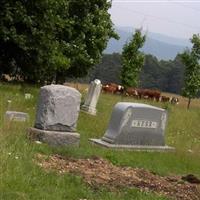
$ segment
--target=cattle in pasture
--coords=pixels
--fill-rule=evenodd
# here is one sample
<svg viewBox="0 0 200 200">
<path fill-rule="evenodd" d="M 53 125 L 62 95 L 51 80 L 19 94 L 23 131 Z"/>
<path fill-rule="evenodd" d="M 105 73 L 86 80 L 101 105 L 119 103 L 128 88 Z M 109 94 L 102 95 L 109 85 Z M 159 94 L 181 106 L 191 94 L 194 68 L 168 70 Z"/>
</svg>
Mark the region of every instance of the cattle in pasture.
<svg viewBox="0 0 200 200">
<path fill-rule="evenodd" d="M 152 90 L 148 89 L 146 92 L 147 96 L 151 99 L 154 100 L 159 101 L 160 95 L 161 97 L 161 92 L 158 90 Z"/>
<path fill-rule="evenodd" d="M 106 93 L 110 93 L 114 94 L 116 90 L 116 88 L 108 85 L 103 85 L 102 87 L 102 91 Z"/>
<path fill-rule="evenodd" d="M 150 99 L 154 100 L 159 101 L 159 100 L 161 93 L 160 91 L 156 90 L 145 89 L 137 88 L 132 88 L 130 87 L 126 89 L 125 93 L 127 96 L 131 96 L 136 97 L 140 99 Z"/>
<path fill-rule="evenodd" d="M 164 102 L 168 102 L 172 104 L 177 104 L 179 103 L 179 99 L 176 97 L 170 97 L 162 95 L 160 91 L 155 89 L 149 89 L 137 88 L 129 87 L 125 89 L 124 88 L 123 86 L 113 83 L 109 83 L 107 84 L 102 86 L 102 91 L 106 93 L 117 94 L 124 94 L 124 95 L 140 99 L 148 99 L 156 101 Z"/>
<path fill-rule="evenodd" d="M 179 99 L 177 97 L 173 97 L 161 96 L 160 99 L 161 102 L 168 102 L 172 104 L 179 104 Z"/>
<path fill-rule="evenodd" d="M 171 97 L 170 100 L 171 104 L 179 104 L 179 99 L 176 97 Z"/>
<path fill-rule="evenodd" d="M 141 100 L 141 98 L 147 99 L 151 99 L 154 100 L 159 101 L 161 93 L 159 90 L 144 89 L 137 89 L 138 96 Z"/>
<path fill-rule="evenodd" d="M 170 97 L 165 96 L 161 96 L 159 100 L 162 102 L 170 102 Z"/>
<path fill-rule="evenodd" d="M 124 87 L 120 85 L 114 83 L 110 83 L 102 86 L 102 91 L 107 92 L 105 93 L 119 94 L 123 94 L 124 90 Z"/>
<path fill-rule="evenodd" d="M 128 96 L 138 97 L 138 93 L 136 88 L 134 88 L 130 87 L 125 90 L 125 95 Z"/>
</svg>

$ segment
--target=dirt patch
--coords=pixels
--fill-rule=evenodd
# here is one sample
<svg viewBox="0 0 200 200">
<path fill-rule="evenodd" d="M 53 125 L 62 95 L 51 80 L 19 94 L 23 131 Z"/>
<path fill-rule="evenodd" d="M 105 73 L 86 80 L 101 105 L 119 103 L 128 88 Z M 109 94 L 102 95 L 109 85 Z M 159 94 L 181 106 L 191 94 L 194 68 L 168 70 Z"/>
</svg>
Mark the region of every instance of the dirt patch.
<svg viewBox="0 0 200 200">
<path fill-rule="evenodd" d="M 39 154 L 37 157 L 37 163 L 46 170 L 55 170 L 62 174 L 67 172 L 79 175 L 83 177 L 84 181 L 88 183 L 92 187 L 98 189 L 99 186 L 105 186 L 111 190 L 115 190 L 122 187 L 134 187 L 138 188 L 142 191 L 152 191 L 157 193 L 163 195 L 180 200 L 200 200 L 200 186 L 197 184 L 193 184 L 183 181 L 180 176 L 167 176 L 163 177 L 158 175 L 154 173 L 143 169 L 128 167 L 122 167 L 116 166 L 104 159 L 98 157 L 94 157 L 89 159 L 76 159 L 68 158 L 57 155 L 50 156 L 47 158 L 43 155 Z"/>
</svg>

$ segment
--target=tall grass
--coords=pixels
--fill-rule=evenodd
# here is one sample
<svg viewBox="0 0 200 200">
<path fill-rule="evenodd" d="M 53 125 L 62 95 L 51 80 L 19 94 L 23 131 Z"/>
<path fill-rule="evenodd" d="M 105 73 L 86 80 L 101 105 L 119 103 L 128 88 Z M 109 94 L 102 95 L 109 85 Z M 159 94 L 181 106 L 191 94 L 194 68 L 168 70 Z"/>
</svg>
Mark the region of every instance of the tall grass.
<svg viewBox="0 0 200 200">
<path fill-rule="evenodd" d="M 81 177 L 68 174 L 60 175 L 54 172 L 46 172 L 34 163 L 34 158 L 37 153 L 42 153 L 48 155 L 56 153 L 70 156 L 78 158 L 86 158 L 94 155 L 103 157 L 109 160 L 114 164 L 122 166 L 126 166 L 139 167 L 151 170 L 162 175 L 173 174 L 179 174 L 181 175 L 191 173 L 200 177 L 200 101 L 196 100 L 189 111 L 184 107 L 185 102 L 175 106 L 124 97 L 105 94 L 101 94 L 99 102 L 97 106 L 98 111 L 97 116 L 92 116 L 80 111 L 77 130 L 81 136 L 80 148 L 65 147 L 61 148 L 50 147 L 44 144 L 40 145 L 29 141 L 26 137 L 26 129 L 34 124 L 36 106 L 39 88 L 26 85 L 16 85 L 0 84 L 0 180 L 0 199 L 7 200 L 20 199 L 56 199 L 54 200 L 67 199 L 73 200 L 85 199 L 90 200 L 97 199 L 114 199 L 119 200 L 123 199 L 127 200 L 134 199 L 167 199 L 154 194 L 141 192 L 135 189 L 122 189 L 117 192 L 112 192 L 105 188 L 99 188 L 96 192 L 82 181 Z M 118 101 L 126 101 L 146 103 L 167 108 L 169 113 L 169 118 L 166 133 L 166 144 L 176 147 L 176 152 L 172 153 L 146 152 L 140 152 L 106 149 L 93 145 L 88 142 L 88 138 L 99 138 L 103 136 L 107 128 L 113 107 Z M 5 121 L 4 114 L 7 109 L 7 103 L 8 99 L 12 101 L 10 109 L 19 111 L 26 112 L 30 115 L 30 119 L 27 123 Z M 24 100 L 24 94 L 28 92 L 33 94 L 34 98 L 29 100 Z"/>
</svg>

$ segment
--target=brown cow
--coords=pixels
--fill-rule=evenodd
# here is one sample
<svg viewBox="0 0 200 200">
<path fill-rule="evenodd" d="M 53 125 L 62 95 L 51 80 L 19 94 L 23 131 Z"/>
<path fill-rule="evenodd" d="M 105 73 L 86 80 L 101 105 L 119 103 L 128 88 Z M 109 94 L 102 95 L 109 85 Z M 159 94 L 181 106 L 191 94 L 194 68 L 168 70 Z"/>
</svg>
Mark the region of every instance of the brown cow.
<svg viewBox="0 0 200 200">
<path fill-rule="evenodd" d="M 179 104 L 179 99 L 176 97 L 171 97 L 170 100 L 171 104 Z"/>
<path fill-rule="evenodd" d="M 116 92 L 116 87 L 111 86 L 107 85 L 103 85 L 102 87 L 102 91 L 107 92 L 105 93 L 110 93 L 114 94 L 115 90 Z"/>
<path fill-rule="evenodd" d="M 172 104 L 179 104 L 179 99 L 177 97 L 173 97 L 161 96 L 160 99 L 161 102 L 168 102 Z"/>
<path fill-rule="evenodd" d="M 125 95 L 128 96 L 138 97 L 138 93 L 136 88 L 134 88 L 130 87 L 125 90 Z"/>
<path fill-rule="evenodd" d="M 159 101 L 159 100 L 161 93 L 160 91 L 156 90 L 152 90 L 148 89 L 146 92 L 147 96 L 151 99 L 154 100 Z"/>
<path fill-rule="evenodd" d="M 114 94 L 122 94 L 124 90 L 124 87 L 120 85 L 118 85 L 114 83 L 110 83 L 102 86 L 102 91 Z"/>
<path fill-rule="evenodd" d="M 161 102 L 170 102 L 170 97 L 165 96 L 161 96 L 160 99 Z"/>
<path fill-rule="evenodd" d="M 140 99 L 142 98 L 155 100 L 158 101 L 159 101 L 161 93 L 161 92 L 157 90 L 145 89 L 137 89 L 138 95 Z"/>
</svg>

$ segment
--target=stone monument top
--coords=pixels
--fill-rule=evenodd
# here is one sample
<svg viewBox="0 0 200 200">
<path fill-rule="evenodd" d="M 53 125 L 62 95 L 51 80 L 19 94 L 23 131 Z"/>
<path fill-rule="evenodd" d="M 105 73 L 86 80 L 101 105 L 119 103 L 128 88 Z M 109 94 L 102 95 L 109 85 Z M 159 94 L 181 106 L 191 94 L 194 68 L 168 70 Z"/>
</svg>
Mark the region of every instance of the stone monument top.
<svg viewBox="0 0 200 200">
<path fill-rule="evenodd" d="M 94 81 L 96 85 L 97 83 L 97 85 L 101 84 L 101 81 L 99 79 L 95 79 Z"/>
<path fill-rule="evenodd" d="M 49 85 L 42 87 L 41 87 L 37 110 L 35 125 L 35 128 L 43 129 L 43 130 L 66 131 L 75 131 L 76 127 L 76 123 L 78 118 L 80 107 L 81 95 L 76 89 L 69 87 L 61 85 L 55 85 L 51 84 L 53 85 Z"/>
</svg>

